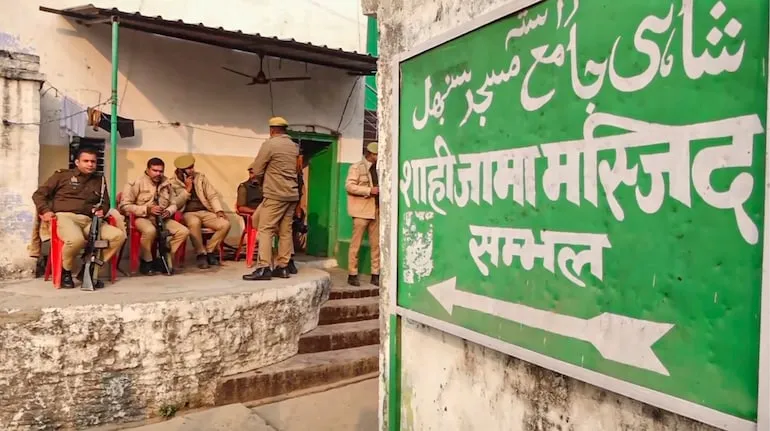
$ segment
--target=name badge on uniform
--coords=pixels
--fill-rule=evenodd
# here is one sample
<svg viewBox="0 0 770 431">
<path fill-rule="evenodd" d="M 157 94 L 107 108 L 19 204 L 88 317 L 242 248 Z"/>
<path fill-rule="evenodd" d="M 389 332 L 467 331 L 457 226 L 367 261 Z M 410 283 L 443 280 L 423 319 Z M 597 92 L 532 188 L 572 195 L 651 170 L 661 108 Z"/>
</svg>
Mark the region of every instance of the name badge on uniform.
<svg viewBox="0 0 770 431">
<path fill-rule="evenodd" d="M 79 185 L 79 181 L 77 177 L 76 176 L 72 176 L 70 179 L 70 182 L 73 187 L 77 187 Z"/>
</svg>

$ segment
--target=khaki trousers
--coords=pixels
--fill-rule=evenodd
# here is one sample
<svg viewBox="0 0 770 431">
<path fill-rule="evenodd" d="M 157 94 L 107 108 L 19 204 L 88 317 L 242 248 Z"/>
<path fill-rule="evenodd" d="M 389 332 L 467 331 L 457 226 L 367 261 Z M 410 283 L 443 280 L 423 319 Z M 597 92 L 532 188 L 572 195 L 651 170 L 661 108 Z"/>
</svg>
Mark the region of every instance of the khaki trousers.
<svg viewBox="0 0 770 431">
<path fill-rule="evenodd" d="M 272 237 L 278 235 L 278 255 L 276 259 L 276 267 L 287 267 L 293 250 L 293 240 L 291 227 L 294 211 L 298 202 L 288 202 L 275 200 L 265 198 L 260 206 L 257 218 L 259 222 L 258 228 L 259 234 L 259 256 L 257 264 L 257 268 L 271 267 L 272 257 Z"/>
<path fill-rule="evenodd" d="M 214 213 L 207 211 L 197 211 L 195 212 L 184 212 L 183 217 L 186 225 L 189 230 L 191 240 L 197 254 L 212 253 L 217 249 L 219 245 L 226 237 L 230 229 L 230 222 L 225 218 L 220 218 Z M 214 234 L 204 247 L 201 228 L 204 227 L 214 230 Z"/>
<path fill-rule="evenodd" d="M 358 260 L 360 248 L 365 231 L 368 231 L 369 242 L 371 251 L 371 273 L 374 275 L 379 275 L 380 269 L 379 225 L 379 211 L 376 211 L 374 219 L 353 218 L 353 234 L 349 249 L 348 262 L 350 275 L 358 275 Z"/>
<path fill-rule="evenodd" d="M 252 214 L 252 226 L 256 227 L 259 231 L 259 217 L 260 211 L 262 207 L 261 203 L 255 210 Z M 291 252 L 290 254 L 293 256 L 295 251 L 294 248 L 293 232 L 292 230 Z M 272 238 L 271 240 L 271 245 L 272 243 Z M 292 220 L 293 222 L 293 217 Z"/>
<path fill-rule="evenodd" d="M 152 248 L 157 236 L 157 230 L 153 219 L 136 217 L 135 220 L 135 227 L 141 234 L 141 257 L 144 262 L 152 262 Z M 171 236 L 169 241 L 172 256 L 187 239 L 190 233 L 186 227 L 172 219 L 165 219 L 164 226 L 169 232 Z M 169 259 L 169 265 L 174 260 Z"/>
<path fill-rule="evenodd" d="M 58 212 L 56 215 L 58 227 L 57 232 L 59 238 L 63 241 L 62 262 L 63 269 L 68 271 L 72 270 L 75 258 L 81 253 L 87 242 L 87 238 L 91 224 L 91 217 L 72 213 Z M 125 241 L 126 237 L 125 233 L 117 227 L 110 225 L 105 221 L 101 224 L 100 231 L 100 238 L 109 241 L 108 249 L 103 250 L 102 260 L 106 262 L 110 260 L 120 248 Z"/>
<path fill-rule="evenodd" d="M 30 257 L 35 258 L 39 258 L 41 255 L 42 242 L 41 235 L 41 224 L 42 222 L 39 216 L 35 214 L 30 242 L 27 248 Z"/>
</svg>

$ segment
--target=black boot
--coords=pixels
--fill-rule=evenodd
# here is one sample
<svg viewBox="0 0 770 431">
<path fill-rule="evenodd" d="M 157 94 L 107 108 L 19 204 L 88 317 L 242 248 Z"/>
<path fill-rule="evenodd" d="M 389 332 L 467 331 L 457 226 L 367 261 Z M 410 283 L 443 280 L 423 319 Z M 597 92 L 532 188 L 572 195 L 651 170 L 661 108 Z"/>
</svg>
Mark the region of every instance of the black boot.
<svg viewBox="0 0 770 431">
<path fill-rule="evenodd" d="M 207 256 L 208 264 L 212 266 L 221 266 L 221 264 L 218 253 L 209 253 Z"/>
<path fill-rule="evenodd" d="M 152 276 L 156 274 L 156 266 L 154 261 L 147 262 L 143 260 L 140 261 L 140 266 L 139 270 L 141 274 L 148 276 Z"/>
<path fill-rule="evenodd" d="M 289 273 L 292 274 L 297 274 L 298 272 L 298 270 L 295 264 L 294 259 L 290 259 L 290 260 L 287 267 Z"/>
<path fill-rule="evenodd" d="M 71 271 L 62 269 L 61 278 L 61 288 L 66 289 L 73 289 L 75 286 L 72 276 Z"/>
<path fill-rule="evenodd" d="M 276 267 L 272 272 L 272 277 L 281 278 L 287 279 L 290 278 L 289 271 L 286 267 Z"/>
<path fill-rule="evenodd" d="M 265 267 L 261 268 L 257 268 L 253 273 L 242 276 L 243 280 L 250 281 L 264 281 L 271 280 L 272 276 L 271 275 L 271 271 L 269 267 Z"/>
<path fill-rule="evenodd" d="M 196 258 L 196 260 L 198 268 L 203 269 L 208 269 L 209 265 L 208 261 L 207 254 L 199 254 Z"/>
<path fill-rule="evenodd" d="M 349 285 L 357 287 L 360 286 L 360 281 L 359 283 L 358 275 L 349 275 L 348 278 L 347 282 Z"/>
<path fill-rule="evenodd" d="M 380 283 L 380 279 L 379 274 L 372 274 L 371 277 L 370 284 L 379 287 Z"/>
<path fill-rule="evenodd" d="M 39 256 L 41 257 L 37 257 L 35 275 L 36 278 L 39 278 L 44 277 L 45 271 L 47 264 L 47 256 Z"/>
<path fill-rule="evenodd" d="M 152 275 L 159 274 L 170 276 L 175 273 L 175 270 L 172 266 L 167 272 L 166 265 L 161 257 L 156 257 L 152 262 L 152 268 L 154 272 Z M 170 262 L 172 257 L 168 256 L 166 262 Z"/>
<path fill-rule="evenodd" d="M 101 282 L 103 281 L 96 279 L 98 280 L 92 280 L 93 286 L 95 289 L 99 289 L 104 287 L 104 282 Z M 76 276 L 77 280 L 81 281 L 82 283 L 84 276 L 85 269 L 85 265 L 84 264 L 80 269 L 78 275 Z"/>
</svg>

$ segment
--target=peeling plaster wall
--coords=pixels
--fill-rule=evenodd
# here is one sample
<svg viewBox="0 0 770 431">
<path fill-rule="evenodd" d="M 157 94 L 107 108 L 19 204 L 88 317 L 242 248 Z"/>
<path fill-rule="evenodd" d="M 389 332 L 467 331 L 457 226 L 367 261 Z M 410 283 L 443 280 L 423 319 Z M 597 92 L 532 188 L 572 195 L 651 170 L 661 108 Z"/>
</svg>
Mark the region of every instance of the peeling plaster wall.
<svg viewBox="0 0 770 431">
<path fill-rule="evenodd" d="M 35 124 L 40 121 L 40 101 L 39 88 L 42 77 L 39 73 L 39 58 L 33 55 L 0 50 L 0 279 L 10 279 L 21 278 L 31 275 L 35 261 L 26 257 L 26 247 L 31 236 L 35 210 L 31 197 L 38 184 L 39 144 L 39 126 Z M 1 119 L 24 125 L 7 125 Z"/>
<path fill-rule="evenodd" d="M 327 274 L 316 271 L 311 280 L 288 286 L 265 288 L 250 292 L 201 298 L 197 296 L 130 304 L 99 304 L 44 308 L 0 309 L 0 430 L 79 430 L 103 424 L 135 421 L 156 416 L 162 406 L 172 406 L 191 409 L 214 405 L 217 385 L 221 378 L 260 368 L 289 358 L 297 354 L 300 335 L 315 328 L 319 318 L 320 305 L 329 298 L 330 280 Z"/>
<path fill-rule="evenodd" d="M 401 328 L 402 387 L 401 428 L 405 430 L 598 431 L 660 431 L 664 430 L 705 431 L 713 428 L 662 410 L 584 383 L 404 319 Z M 361 0 L 366 13 L 376 11 L 380 32 L 378 85 L 380 159 L 391 160 L 392 138 L 391 128 L 393 103 L 392 62 L 395 56 L 462 23 L 509 2 L 504 0 L 480 0 L 474 1 L 450 0 Z M 387 317 L 395 311 L 390 299 L 393 275 L 389 264 L 394 245 L 389 242 L 394 215 L 389 206 L 382 206 L 381 221 L 382 278 L 381 307 L 382 324 L 381 339 L 380 429 L 388 430 L 389 324 Z M 380 182 L 383 201 L 391 201 L 391 183 L 398 178 L 390 165 L 383 163 Z"/>
</svg>

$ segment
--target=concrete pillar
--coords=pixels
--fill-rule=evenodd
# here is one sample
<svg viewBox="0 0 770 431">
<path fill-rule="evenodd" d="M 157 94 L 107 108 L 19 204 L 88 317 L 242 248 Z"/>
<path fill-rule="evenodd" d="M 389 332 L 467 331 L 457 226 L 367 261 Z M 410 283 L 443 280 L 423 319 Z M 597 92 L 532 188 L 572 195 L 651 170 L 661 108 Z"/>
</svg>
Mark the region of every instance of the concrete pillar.
<svg viewBox="0 0 770 431">
<path fill-rule="evenodd" d="M 379 6 L 379 0 L 361 0 L 362 11 L 364 16 L 376 17 L 377 13 L 377 10 Z"/>
<path fill-rule="evenodd" d="M 35 209 L 31 197 L 38 185 L 40 144 L 39 144 L 40 100 L 40 85 L 45 80 L 43 75 L 39 72 L 40 60 L 38 56 L 0 50 L 0 280 L 26 278 L 33 274 L 35 261 L 28 257 L 27 246 L 31 238 Z"/>
</svg>

